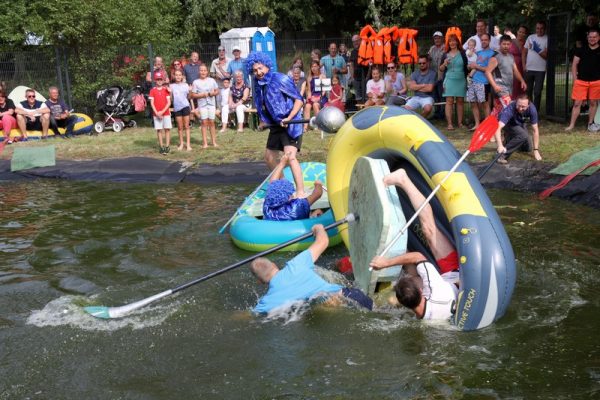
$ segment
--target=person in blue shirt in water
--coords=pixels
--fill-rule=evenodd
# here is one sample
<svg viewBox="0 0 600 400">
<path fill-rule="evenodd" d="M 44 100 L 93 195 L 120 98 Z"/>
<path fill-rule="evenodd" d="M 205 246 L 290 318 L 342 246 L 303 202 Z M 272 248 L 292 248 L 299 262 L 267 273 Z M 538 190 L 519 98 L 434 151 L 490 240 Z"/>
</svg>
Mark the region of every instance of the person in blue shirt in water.
<svg viewBox="0 0 600 400">
<path fill-rule="evenodd" d="M 306 301 L 318 298 L 323 298 L 334 303 L 340 299 L 347 298 L 372 311 L 373 301 L 361 291 L 355 288 L 346 288 L 336 284 L 329 283 L 320 277 L 314 270 L 316 261 L 329 245 L 329 238 L 322 224 L 317 224 L 312 227 L 315 238 L 314 243 L 307 249 L 286 263 L 285 267 L 280 270 L 276 264 L 265 258 L 259 257 L 251 263 L 250 270 L 260 282 L 269 286 L 267 293 L 259 299 L 258 304 L 254 307 L 253 312 L 259 314 L 267 314 L 274 310 L 283 308 L 299 301 Z"/>
<path fill-rule="evenodd" d="M 289 158 L 285 153 L 281 158 L 279 163 L 272 174 L 263 205 L 263 217 L 265 220 L 288 221 L 292 220 L 305 219 L 316 216 L 315 214 L 311 215 L 310 206 L 322 196 L 323 192 L 323 187 L 320 181 L 316 180 L 314 184 L 314 190 L 310 195 L 305 198 L 299 198 L 294 195 L 295 190 L 294 186 L 290 181 L 283 177 L 283 170 L 288 162 Z M 298 187 L 298 181 L 295 186 Z"/>
<path fill-rule="evenodd" d="M 272 61 L 268 54 L 261 52 L 251 52 L 245 61 L 248 74 L 254 74 L 253 88 L 252 92 L 256 109 L 262 125 L 266 124 L 270 126 L 270 130 L 265 151 L 265 160 L 270 170 L 274 170 L 277 165 L 277 159 L 281 151 L 288 155 L 291 170 L 297 185 L 297 197 L 305 197 L 301 168 L 296 156 L 301 148 L 303 128 L 302 124 L 287 124 L 293 120 L 301 120 L 300 112 L 303 107 L 303 99 L 291 78 L 284 74 L 272 71 Z"/>
</svg>

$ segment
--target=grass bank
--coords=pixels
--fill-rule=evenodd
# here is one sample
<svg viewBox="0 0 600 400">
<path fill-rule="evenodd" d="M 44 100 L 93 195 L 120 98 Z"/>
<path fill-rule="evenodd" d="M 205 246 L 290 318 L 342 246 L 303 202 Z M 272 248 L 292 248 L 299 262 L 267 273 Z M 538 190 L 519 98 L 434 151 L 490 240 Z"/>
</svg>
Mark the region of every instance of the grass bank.
<svg viewBox="0 0 600 400">
<path fill-rule="evenodd" d="M 10 159 L 16 146 L 41 146 L 55 144 L 57 159 L 80 160 L 133 157 L 138 156 L 160 158 L 175 161 L 188 161 L 196 163 L 222 164 L 243 161 L 262 161 L 267 135 L 266 131 L 254 131 L 247 129 L 242 135 L 230 129 L 218 136 L 219 148 L 210 147 L 206 149 L 201 149 L 201 133 L 196 125 L 192 131 L 192 152 L 177 150 L 178 140 L 176 131 L 172 132 L 171 153 L 165 156 L 158 154 L 156 134 L 154 129 L 147 127 L 126 129 L 119 133 L 109 131 L 96 135 L 81 135 L 71 139 L 50 139 L 46 141 L 31 141 L 6 146 L 0 158 Z M 600 144 L 600 134 L 589 134 L 582 125 L 571 133 L 564 133 L 564 125 L 542 120 L 540 124 L 540 148 L 544 161 L 559 163 L 567 160 L 572 153 Z M 334 137 L 326 134 L 322 140 L 319 131 L 312 131 L 304 135 L 301 160 L 325 161 L 328 149 Z M 465 129 L 448 132 L 443 121 L 434 121 L 434 125 L 445 134 L 461 153 L 467 149 L 473 133 Z M 471 162 L 490 160 L 493 156 L 496 144 L 488 143 L 483 149 L 468 157 Z M 514 159 L 529 159 L 529 154 L 519 153 L 514 155 Z"/>
</svg>

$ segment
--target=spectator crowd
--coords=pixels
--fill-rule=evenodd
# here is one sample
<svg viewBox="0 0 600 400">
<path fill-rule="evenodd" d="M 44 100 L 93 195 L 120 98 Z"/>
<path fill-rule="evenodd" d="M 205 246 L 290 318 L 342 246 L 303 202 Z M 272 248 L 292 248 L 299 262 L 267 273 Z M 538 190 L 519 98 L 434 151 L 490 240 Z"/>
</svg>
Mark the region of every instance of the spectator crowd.
<svg viewBox="0 0 600 400">
<path fill-rule="evenodd" d="M 364 37 L 352 35 L 350 51 L 344 43 L 330 43 L 324 56 L 319 49 L 312 49 L 307 68 L 301 56 L 295 58 L 285 71 L 303 100 L 302 113 L 305 120 L 317 115 L 323 107 L 331 106 L 350 112 L 361 108 L 385 104 L 402 106 L 429 118 L 445 119 L 447 130 L 464 129 L 476 130 L 482 121 L 491 114 L 498 116 L 503 126 L 504 140 L 497 135 L 499 149 L 508 152 L 501 162 L 505 162 L 513 150 L 533 151 L 535 159 L 541 159 L 537 122 L 543 98 L 549 53 L 546 20 L 537 21 L 531 34 L 528 26 L 518 26 L 514 35 L 511 28 L 489 27 L 485 20 L 479 19 L 475 23 L 473 36 L 455 27 L 433 33 L 430 48 L 420 53 L 410 65 L 396 62 L 402 57 L 392 57 L 389 62 L 365 64 L 361 54 Z M 229 56 L 224 46 L 218 46 L 216 57 L 209 62 L 201 61 L 198 52 L 192 52 L 189 56 L 172 60 L 167 66 L 161 57 L 155 57 L 145 79 L 150 90 L 148 97 L 161 155 L 170 152 L 171 117 L 175 120 L 178 133 L 178 151 L 191 151 L 190 126 L 195 121 L 199 124 L 202 135 L 202 147 L 217 146 L 217 136 L 230 126 L 243 133 L 253 109 L 253 77 L 248 71 L 240 47 L 234 46 Z M 580 114 L 587 109 L 588 117 L 587 129 L 592 133 L 600 130 L 594 119 L 600 97 L 600 69 L 598 17 L 590 14 L 583 25 L 576 29 L 572 65 L 573 89 L 572 93 L 573 109 L 567 131 L 573 130 Z M 15 105 L 7 96 L 5 90 L 0 90 L 0 128 L 7 130 L 18 128 L 21 140 L 27 140 L 27 130 L 42 130 L 42 138 L 47 138 L 49 128 L 58 135 L 58 127 L 65 128 L 67 137 L 71 135 L 76 119 L 61 99 L 57 87 L 50 87 L 46 103 L 36 100 L 34 90 L 26 92 L 26 100 Z M 534 133 L 533 148 L 527 139 L 527 124 L 532 125 Z M 465 118 L 465 102 L 469 103 L 472 116 Z M 509 144 L 518 132 L 518 144 Z M 312 128 L 305 123 L 304 132 Z M 220 120 L 220 129 L 217 133 L 217 120 Z M 513 129 L 516 123 L 521 129 Z"/>
</svg>

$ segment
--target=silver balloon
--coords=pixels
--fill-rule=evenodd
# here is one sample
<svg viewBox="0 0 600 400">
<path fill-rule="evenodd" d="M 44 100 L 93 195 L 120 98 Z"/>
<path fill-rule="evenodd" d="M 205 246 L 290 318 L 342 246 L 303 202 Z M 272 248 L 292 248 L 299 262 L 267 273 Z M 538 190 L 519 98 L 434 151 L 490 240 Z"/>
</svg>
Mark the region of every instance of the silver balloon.
<svg viewBox="0 0 600 400">
<path fill-rule="evenodd" d="M 316 117 L 311 118 L 310 123 L 312 127 L 315 127 L 325 132 L 330 133 L 336 133 L 346 121 L 345 114 L 341 110 L 333 106 L 329 106 L 324 108 L 318 113 Z"/>
</svg>

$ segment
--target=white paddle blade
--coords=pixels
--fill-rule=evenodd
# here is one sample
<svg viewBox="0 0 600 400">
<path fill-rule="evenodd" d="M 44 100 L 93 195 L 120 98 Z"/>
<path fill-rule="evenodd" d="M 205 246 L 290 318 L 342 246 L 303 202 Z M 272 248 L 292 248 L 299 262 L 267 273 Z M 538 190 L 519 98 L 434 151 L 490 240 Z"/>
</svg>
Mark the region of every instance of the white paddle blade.
<svg viewBox="0 0 600 400">
<path fill-rule="evenodd" d="M 107 319 L 120 318 L 130 313 L 135 310 L 143 307 L 155 301 L 172 294 L 172 290 L 170 289 L 152 296 L 124 306 L 116 307 L 92 306 L 84 307 L 84 310 L 96 318 Z"/>
</svg>

